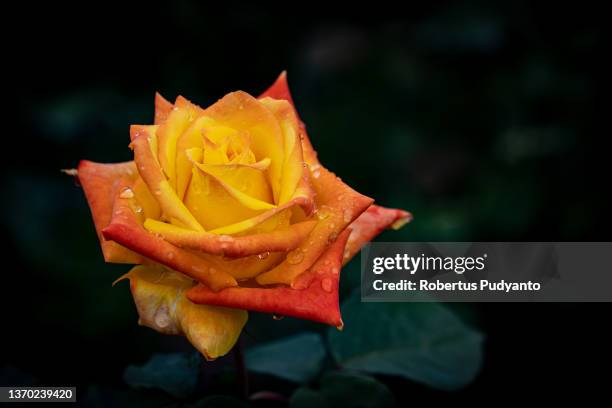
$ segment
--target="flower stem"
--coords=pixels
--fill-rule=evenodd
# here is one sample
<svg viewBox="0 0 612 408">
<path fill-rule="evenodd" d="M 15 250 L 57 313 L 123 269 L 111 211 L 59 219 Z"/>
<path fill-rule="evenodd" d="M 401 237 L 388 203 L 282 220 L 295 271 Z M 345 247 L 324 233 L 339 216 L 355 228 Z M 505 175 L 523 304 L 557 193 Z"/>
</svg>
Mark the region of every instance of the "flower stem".
<svg viewBox="0 0 612 408">
<path fill-rule="evenodd" d="M 246 368 L 242 343 L 241 339 L 239 339 L 233 349 L 234 358 L 235 366 L 237 374 L 237 381 L 242 393 L 244 399 L 248 400 L 249 396 L 249 388 L 248 373 Z"/>
</svg>

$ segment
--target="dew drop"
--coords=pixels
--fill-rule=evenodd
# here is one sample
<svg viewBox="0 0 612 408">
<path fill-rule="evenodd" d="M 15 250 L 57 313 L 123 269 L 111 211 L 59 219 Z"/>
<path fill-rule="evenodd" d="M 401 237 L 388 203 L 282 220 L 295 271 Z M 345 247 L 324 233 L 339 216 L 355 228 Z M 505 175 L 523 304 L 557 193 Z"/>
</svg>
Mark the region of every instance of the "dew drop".
<svg viewBox="0 0 612 408">
<path fill-rule="evenodd" d="M 161 190 L 158 189 L 154 191 L 154 193 L 156 196 L 160 196 L 161 194 Z"/>
<path fill-rule="evenodd" d="M 335 224 L 334 223 L 330 223 L 328 226 L 329 229 L 333 229 L 335 228 Z"/>
<path fill-rule="evenodd" d="M 134 195 L 133 191 L 129 188 L 125 188 L 120 194 L 119 197 L 123 199 L 130 199 L 134 197 Z"/>
<path fill-rule="evenodd" d="M 329 217 L 329 213 L 326 208 L 321 207 L 316 213 L 316 217 L 320 220 L 323 220 Z"/>
<path fill-rule="evenodd" d="M 352 210 L 348 209 L 345 209 L 343 213 L 343 218 L 344 222 L 348 223 L 349 222 L 352 220 Z"/>
<path fill-rule="evenodd" d="M 313 172 L 313 176 L 316 180 L 317 179 L 320 177 L 320 171 L 316 170 L 314 171 Z"/>
<path fill-rule="evenodd" d="M 206 269 L 203 267 L 199 265 L 193 265 L 192 268 L 194 272 L 198 273 L 202 273 L 206 272 Z"/>
<path fill-rule="evenodd" d="M 172 252 L 168 252 L 167 254 L 167 258 L 170 260 L 172 260 L 174 258 L 175 254 Z"/>
<path fill-rule="evenodd" d="M 339 268 L 335 266 L 335 268 L 334 266 L 331 270 L 331 273 L 335 275 L 338 275 L 340 270 L 339 269 Z"/>
<path fill-rule="evenodd" d="M 257 257 L 259 260 L 263 260 L 267 258 L 268 258 L 268 257 L 270 253 L 268 252 L 265 252 L 258 254 Z"/>
<path fill-rule="evenodd" d="M 218 239 L 221 242 L 233 242 L 234 240 L 234 238 L 229 235 L 220 235 Z"/>
<path fill-rule="evenodd" d="M 287 262 L 292 265 L 294 265 L 298 264 L 303 261 L 304 256 L 303 252 L 299 249 L 296 249 L 296 250 L 289 252 L 287 256 Z"/>
<path fill-rule="evenodd" d="M 328 238 L 328 242 L 331 243 L 335 242 L 338 236 L 338 234 L 337 232 L 333 232 L 329 234 Z"/>
<path fill-rule="evenodd" d="M 346 196 L 344 195 L 346 194 L 340 194 L 339 196 L 338 194 L 337 200 L 340 201 L 344 200 Z"/>
<path fill-rule="evenodd" d="M 161 305 L 157 310 L 154 317 L 155 324 L 160 328 L 165 328 L 169 326 L 171 321 L 170 322 L 170 317 L 168 313 L 168 309 L 166 305 Z"/>
<path fill-rule="evenodd" d="M 325 278 L 321 280 L 321 286 L 324 291 L 330 293 L 332 290 L 333 283 L 331 279 L 329 278 Z"/>
<path fill-rule="evenodd" d="M 273 319 L 278 321 L 283 319 L 284 317 L 285 316 L 274 314 L 272 316 Z"/>
</svg>

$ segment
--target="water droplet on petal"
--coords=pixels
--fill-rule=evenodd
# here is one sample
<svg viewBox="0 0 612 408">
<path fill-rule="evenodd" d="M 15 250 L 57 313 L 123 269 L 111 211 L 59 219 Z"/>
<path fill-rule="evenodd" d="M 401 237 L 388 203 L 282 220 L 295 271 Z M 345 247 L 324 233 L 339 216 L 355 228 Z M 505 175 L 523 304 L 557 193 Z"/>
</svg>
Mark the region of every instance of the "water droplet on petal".
<svg viewBox="0 0 612 408">
<path fill-rule="evenodd" d="M 268 252 L 263 252 L 265 253 L 261 253 L 257 255 L 257 257 L 259 260 L 263 260 L 267 258 L 268 257 L 270 253 Z"/>
<path fill-rule="evenodd" d="M 154 194 L 157 196 L 161 195 L 161 190 L 158 189 L 154 191 Z"/>
<path fill-rule="evenodd" d="M 298 264 L 303 261 L 304 256 L 303 251 L 302 253 L 301 249 L 296 249 L 296 250 L 289 252 L 287 256 L 287 262 L 292 265 L 294 265 Z"/>
<path fill-rule="evenodd" d="M 335 228 L 335 224 L 334 223 L 330 223 L 328 226 L 329 229 L 333 229 Z"/>
<path fill-rule="evenodd" d="M 335 242 L 338 236 L 338 234 L 337 232 L 333 232 L 329 234 L 328 238 L 328 242 L 331 243 Z"/>
<path fill-rule="evenodd" d="M 161 305 L 157 310 L 155 314 L 154 319 L 155 323 L 158 327 L 163 329 L 169 326 L 171 322 L 167 306 L 165 305 Z"/>
<path fill-rule="evenodd" d="M 337 266 L 333 266 L 335 267 L 331 268 L 331 273 L 335 275 L 338 275 L 340 271 L 340 270 Z"/>
<path fill-rule="evenodd" d="M 343 256 L 344 259 L 348 259 L 350 256 L 350 252 L 347 248 L 346 250 L 345 248 Z"/>
<path fill-rule="evenodd" d="M 314 178 L 317 179 L 320 177 L 320 171 L 316 170 L 314 172 L 313 170 L 313 174 L 312 172 Z"/>
<path fill-rule="evenodd" d="M 120 194 L 119 197 L 123 199 L 129 199 L 134 197 L 134 195 L 133 191 L 129 188 L 125 188 Z"/>
<path fill-rule="evenodd" d="M 285 316 L 274 314 L 272 316 L 273 319 L 279 321 L 277 320 L 282 320 L 284 317 Z"/>
<path fill-rule="evenodd" d="M 220 235 L 218 239 L 221 242 L 233 242 L 234 240 L 234 238 L 232 236 L 228 235 Z"/>
<path fill-rule="evenodd" d="M 329 278 L 325 278 L 321 280 L 321 286 L 324 291 L 329 293 L 330 292 L 332 291 L 333 283 L 331 279 Z"/>
<path fill-rule="evenodd" d="M 316 212 L 316 216 L 319 220 L 323 220 L 329 217 L 329 211 L 327 206 L 321 206 Z"/>
<path fill-rule="evenodd" d="M 167 254 L 167 258 L 170 260 L 172 260 L 173 259 L 175 254 L 172 252 L 168 252 Z"/>
<path fill-rule="evenodd" d="M 352 210 L 348 209 L 345 209 L 343 213 L 343 216 L 344 222 L 348 223 L 349 222 L 352 220 Z"/>
<path fill-rule="evenodd" d="M 192 268 L 194 272 L 199 273 L 203 273 L 207 270 L 205 268 L 199 265 L 193 265 Z"/>
</svg>

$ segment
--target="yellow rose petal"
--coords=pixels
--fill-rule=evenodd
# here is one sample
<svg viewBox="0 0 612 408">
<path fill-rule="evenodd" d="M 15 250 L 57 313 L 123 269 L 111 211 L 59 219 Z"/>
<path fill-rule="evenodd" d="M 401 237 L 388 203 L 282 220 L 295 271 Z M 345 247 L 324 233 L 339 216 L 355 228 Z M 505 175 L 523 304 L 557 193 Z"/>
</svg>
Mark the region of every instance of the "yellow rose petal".
<svg viewBox="0 0 612 408">
<path fill-rule="evenodd" d="M 139 173 L 147 185 L 148 189 L 153 192 L 164 214 L 171 220 L 191 229 L 198 231 L 205 231 L 202 227 L 179 198 L 177 196 L 175 191 L 165 177 L 159 163 L 156 161 L 151 149 L 151 145 L 156 138 L 156 135 L 152 135 L 147 132 L 145 128 L 138 130 L 132 126 L 133 131 L 139 133 L 134 138 L 132 145 L 134 148 L 135 159 Z"/>
<path fill-rule="evenodd" d="M 281 129 L 274 115 L 259 101 L 245 92 L 237 91 L 228 94 L 210 107 L 206 109 L 204 114 L 212 118 L 219 124 L 243 133 L 250 138 L 249 148 L 254 154 L 257 161 L 267 157 L 272 161 L 266 173 L 272 190 L 274 201 L 277 204 L 280 193 L 283 159 L 284 161 L 283 143 L 284 143 Z"/>
</svg>

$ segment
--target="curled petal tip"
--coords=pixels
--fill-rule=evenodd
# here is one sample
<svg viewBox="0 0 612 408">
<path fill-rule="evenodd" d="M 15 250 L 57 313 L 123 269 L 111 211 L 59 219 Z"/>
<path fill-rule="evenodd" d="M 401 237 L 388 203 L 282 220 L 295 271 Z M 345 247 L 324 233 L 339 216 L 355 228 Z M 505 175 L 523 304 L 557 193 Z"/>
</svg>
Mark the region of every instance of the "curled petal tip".
<svg viewBox="0 0 612 408">
<path fill-rule="evenodd" d="M 413 220 L 413 216 L 410 212 L 402 211 L 403 214 L 395 221 L 391 224 L 391 229 L 396 230 L 398 230 Z"/>
<path fill-rule="evenodd" d="M 60 169 L 60 172 L 69 176 L 78 177 L 78 171 L 76 168 L 72 168 L 70 169 Z"/>
</svg>

